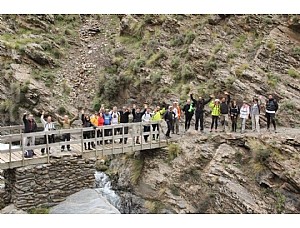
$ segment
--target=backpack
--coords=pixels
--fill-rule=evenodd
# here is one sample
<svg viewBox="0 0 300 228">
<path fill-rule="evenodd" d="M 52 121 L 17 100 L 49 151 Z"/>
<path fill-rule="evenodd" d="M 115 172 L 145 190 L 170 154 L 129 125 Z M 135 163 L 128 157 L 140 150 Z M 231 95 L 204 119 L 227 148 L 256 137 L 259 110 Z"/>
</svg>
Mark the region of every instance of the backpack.
<svg viewBox="0 0 300 228">
<path fill-rule="evenodd" d="M 34 155 L 35 155 L 33 150 L 25 150 L 24 155 L 25 158 L 32 158 L 33 156 Z"/>
</svg>

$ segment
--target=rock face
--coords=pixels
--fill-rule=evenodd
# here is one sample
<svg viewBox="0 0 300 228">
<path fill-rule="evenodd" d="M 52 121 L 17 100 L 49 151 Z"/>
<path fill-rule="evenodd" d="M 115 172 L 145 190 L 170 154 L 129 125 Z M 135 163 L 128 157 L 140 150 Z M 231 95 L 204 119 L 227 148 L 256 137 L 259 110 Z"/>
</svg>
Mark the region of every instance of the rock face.
<svg viewBox="0 0 300 228">
<path fill-rule="evenodd" d="M 119 214 L 120 212 L 114 207 L 94 189 L 85 189 L 68 197 L 65 201 L 52 208 L 51 207 L 50 214 Z"/>
<path fill-rule="evenodd" d="M 143 161 L 142 170 L 137 167 L 137 158 L 117 159 L 112 160 L 110 169 L 115 171 L 111 174 L 114 181 L 114 187 L 118 189 L 123 199 L 124 213 L 264 213 L 300 213 L 300 190 L 299 173 L 300 145 L 299 130 L 295 129 L 290 131 L 282 131 L 277 135 L 263 135 L 259 136 L 251 133 L 243 136 L 236 134 L 215 134 L 207 136 L 194 135 L 193 138 L 189 135 L 183 136 L 177 146 L 181 151 L 175 159 L 170 160 L 170 151 L 156 151 L 143 153 L 139 161 Z M 137 172 L 141 172 L 137 182 L 132 181 Z"/>
<path fill-rule="evenodd" d="M 76 158 L 62 157 L 55 160 L 51 160 L 51 164 L 47 164 L 14 169 L 4 171 L 4 176 L 7 182 L 5 190 L 5 194 L 7 194 L 5 204 L 12 203 L 18 209 L 22 209 L 27 210 L 38 207 L 48 207 L 56 205 L 60 202 L 64 201 L 66 197 L 79 191 L 85 188 L 90 188 L 94 187 L 94 182 L 95 178 L 94 176 L 95 170 L 94 166 L 95 160 L 88 160 Z"/>
</svg>

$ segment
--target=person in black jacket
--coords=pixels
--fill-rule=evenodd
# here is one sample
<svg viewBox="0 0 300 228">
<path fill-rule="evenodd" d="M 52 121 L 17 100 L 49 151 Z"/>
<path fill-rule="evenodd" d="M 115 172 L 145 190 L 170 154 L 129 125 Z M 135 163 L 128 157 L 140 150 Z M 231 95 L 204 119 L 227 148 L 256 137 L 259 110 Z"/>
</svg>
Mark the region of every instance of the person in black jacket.
<svg viewBox="0 0 300 228">
<path fill-rule="evenodd" d="M 82 119 L 82 125 L 84 128 L 93 127 L 97 127 L 93 125 L 90 120 L 90 116 L 86 114 L 84 114 L 84 110 L 82 110 L 81 121 Z M 87 142 L 89 143 L 84 142 L 85 151 L 86 150 L 92 150 L 91 146 L 91 144 L 94 149 L 95 147 L 95 143 L 93 142 Z M 92 131 L 84 131 L 83 134 L 83 138 L 86 139 L 90 139 L 92 135 Z M 87 147 L 88 144 L 88 149 Z"/>
<path fill-rule="evenodd" d="M 274 130 L 276 134 L 276 130 L 275 113 L 277 112 L 278 108 L 278 104 L 276 100 L 274 99 L 272 95 L 269 95 L 269 98 L 266 103 L 266 110 L 267 126 L 267 131 L 270 131 L 270 123 L 272 122 L 274 129 Z"/>
<path fill-rule="evenodd" d="M 131 113 L 128 108 L 124 106 L 122 111 L 119 111 L 120 115 L 120 123 L 129 123 L 129 116 Z M 128 127 L 124 127 L 124 134 L 128 134 Z M 123 134 L 123 127 L 121 127 L 120 130 L 120 135 Z M 127 137 L 124 137 L 124 144 L 127 144 Z M 123 140 L 123 139 L 121 137 L 120 142 L 121 144 Z"/>
<path fill-rule="evenodd" d="M 192 118 L 194 114 L 194 104 L 193 102 L 192 104 L 190 99 L 187 99 L 187 101 L 182 110 L 185 116 L 185 131 L 187 131 L 190 127 L 190 123 Z"/>
<path fill-rule="evenodd" d="M 142 117 L 145 113 L 147 108 L 147 105 L 144 106 L 144 111 L 141 112 L 140 108 L 136 108 L 136 106 L 134 103 L 132 110 L 133 118 L 133 122 L 136 123 L 142 122 Z M 136 125 L 134 125 L 134 129 L 133 129 L 135 134 L 137 134 L 136 139 L 136 144 L 140 144 L 140 142 L 139 138 L 140 138 L 138 134 L 140 134 L 140 126 Z"/>
<path fill-rule="evenodd" d="M 230 114 L 232 125 L 232 132 L 236 132 L 237 128 L 237 121 L 240 111 L 240 109 L 235 100 L 234 99 L 231 103 L 230 110 Z"/>
<path fill-rule="evenodd" d="M 225 133 L 226 131 L 226 126 L 228 125 L 229 113 L 230 99 L 230 95 L 225 90 L 224 94 L 227 96 L 221 98 L 220 109 L 220 114 L 221 112 L 220 119 L 221 125 L 223 129 L 222 129 Z"/>
<path fill-rule="evenodd" d="M 175 113 L 173 111 L 173 106 L 169 106 L 169 108 L 167 112 L 165 113 L 164 118 L 167 124 L 168 128 L 167 132 L 166 133 L 166 138 L 171 138 L 170 135 L 170 133 L 173 127 L 173 123 L 175 119 Z"/>
<path fill-rule="evenodd" d="M 29 133 L 36 132 L 37 130 L 37 125 L 34 119 L 32 114 L 29 114 L 27 118 L 27 113 L 24 113 L 23 117 L 24 129 L 24 133 Z M 31 146 L 35 145 L 35 136 L 30 136 L 32 137 L 25 137 L 23 142 L 25 146 L 28 146 L 28 143 Z"/>
<path fill-rule="evenodd" d="M 195 126 L 195 130 L 198 130 L 199 122 L 200 119 L 200 131 L 203 132 L 204 128 L 204 106 L 210 102 L 212 98 L 212 96 L 206 100 L 200 96 L 198 100 L 197 100 L 193 98 L 193 94 L 190 94 L 190 97 L 193 102 L 195 105 L 195 113 L 196 119 Z"/>
</svg>

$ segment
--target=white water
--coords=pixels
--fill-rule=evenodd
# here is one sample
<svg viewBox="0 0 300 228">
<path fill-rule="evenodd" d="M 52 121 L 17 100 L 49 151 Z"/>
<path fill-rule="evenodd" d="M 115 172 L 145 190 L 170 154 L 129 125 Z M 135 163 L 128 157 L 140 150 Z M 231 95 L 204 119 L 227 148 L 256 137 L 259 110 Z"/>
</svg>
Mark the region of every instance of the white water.
<svg viewBox="0 0 300 228">
<path fill-rule="evenodd" d="M 6 144 L 0 143 L 0 150 L 8 150 L 9 148 L 9 144 Z M 16 149 L 21 147 L 20 146 L 12 146 L 12 149 Z"/>
<path fill-rule="evenodd" d="M 119 196 L 112 190 L 111 183 L 109 178 L 106 174 L 102 172 L 96 171 L 95 175 L 96 189 L 98 192 L 102 194 L 102 196 L 106 198 L 109 202 L 111 204 L 116 208 L 119 210 L 121 205 L 121 200 Z"/>
</svg>

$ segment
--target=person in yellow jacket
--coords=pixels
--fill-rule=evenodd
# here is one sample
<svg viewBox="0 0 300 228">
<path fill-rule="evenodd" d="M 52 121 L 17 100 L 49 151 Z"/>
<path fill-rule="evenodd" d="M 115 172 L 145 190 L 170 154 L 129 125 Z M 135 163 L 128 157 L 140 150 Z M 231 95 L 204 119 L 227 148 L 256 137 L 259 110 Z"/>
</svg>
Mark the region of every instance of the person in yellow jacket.
<svg viewBox="0 0 300 228">
<path fill-rule="evenodd" d="M 166 112 L 165 108 L 164 107 L 161 111 L 160 106 L 157 106 L 154 110 L 153 114 L 152 115 L 152 119 L 150 120 L 155 121 L 161 121 L 165 112 Z M 159 130 L 159 124 L 155 123 L 157 124 L 152 124 L 153 131 L 155 131 L 157 129 L 158 132 Z M 153 134 L 153 140 L 155 140 L 155 134 Z M 159 135 L 160 134 L 157 134 L 156 139 L 158 139 Z"/>
<path fill-rule="evenodd" d="M 218 99 L 214 99 L 216 100 L 212 100 L 209 104 L 210 109 L 211 107 L 212 113 L 211 111 L 212 119 L 211 128 L 210 132 L 212 132 L 214 124 L 215 126 L 215 130 L 217 133 L 218 121 L 220 114 L 221 116 L 220 107 L 220 100 Z"/>
</svg>

